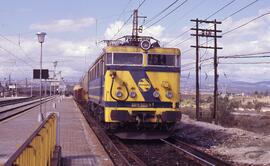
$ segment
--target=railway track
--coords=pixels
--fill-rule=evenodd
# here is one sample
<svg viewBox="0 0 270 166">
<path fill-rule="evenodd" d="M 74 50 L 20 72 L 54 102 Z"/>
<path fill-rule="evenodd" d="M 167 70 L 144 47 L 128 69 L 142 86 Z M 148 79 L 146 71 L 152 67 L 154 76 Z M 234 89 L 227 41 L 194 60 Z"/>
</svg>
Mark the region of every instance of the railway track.
<svg viewBox="0 0 270 166">
<path fill-rule="evenodd" d="M 118 138 L 113 135 L 106 133 L 104 130 L 94 118 L 90 115 L 89 111 L 85 111 L 83 107 L 78 104 L 77 104 L 80 109 L 84 115 L 87 121 L 99 140 L 103 145 L 105 149 L 111 158 L 115 165 L 120 166 L 142 166 L 147 165 L 141 160 L 124 145 Z"/>
<path fill-rule="evenodd" d="M 28 98 L 23 98 L 13 99 L 0 101 L 0 107 L 2 107 L 6 106 L 20 103 L 29 101 L 37 99 L 37 97 L 26 97 Z"/>
<path fill-rule="evenodd" d="M 199 150 L 180 140 L 173 136 L 167 139 L 159 139 L 163 142 L 168 145 L 185 154 L 190 158 L 197 161 L 198 164 L 209 166 L 230 166 L 230 164 L 219 159 L 204 152 Z"/>
<path fill-rule="evenodd" d="M 180 141 L 176 138 L 172 137 L 166 140 L 162 139 L 154 141 L 143 141 L 125 140 L 121 140 L 117 137 L 105 131 L 100 125 L 92 116 L 89 112 L 84 109 L 78 104 L 79 107 L 83 113 L 90 126 L 93 130 L 104 147 L 107 152 L 110 156 L 115 165 L 120 166 L 126 165 L 130 166 L 163 165 L 187 165 L 198 166 L 202 165 L 207 166 L 226 166 L 231 165 L 196 149 L 187 144 Z"/>
<path fill-rule="evenodd" d="M 19 105 L 12 107 L 2 110 L 0 110 L 0 122 L 10 118 L 27 111 L 31 109 L 40 105 L 40 103 L 39 99 L 37 100 L 35 100 L 31 102 L 29 100 L 28 102 L 24 104 L 22 102 L 18 102 L 21 104 L 16 103 Z M 42 103 L 48 102 L 49 101 L 53 99 L 55 97 L 47 97 L 42 99 Z"/>
</svg>

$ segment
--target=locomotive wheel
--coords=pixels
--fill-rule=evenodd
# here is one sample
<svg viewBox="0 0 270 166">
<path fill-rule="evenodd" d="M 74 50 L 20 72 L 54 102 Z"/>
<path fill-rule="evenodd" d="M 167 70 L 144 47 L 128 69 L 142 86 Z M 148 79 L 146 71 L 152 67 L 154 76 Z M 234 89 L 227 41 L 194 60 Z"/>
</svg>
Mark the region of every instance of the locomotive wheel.
<svg viewBox="0 0 270 166">
<path fill-rule="evenodd" d="M 174 131 L 176 126 L 175 123 L 166 123 L 165 126 L 166 131 L 173 132 Z"/>
<path fill-rule="evenodd" d="M 115 132 L 118 128 L 119 124 L 115 123 L 105 123 L 105 127 L 107 131 L 108 130 L 110 132 Z"/>
</svg>

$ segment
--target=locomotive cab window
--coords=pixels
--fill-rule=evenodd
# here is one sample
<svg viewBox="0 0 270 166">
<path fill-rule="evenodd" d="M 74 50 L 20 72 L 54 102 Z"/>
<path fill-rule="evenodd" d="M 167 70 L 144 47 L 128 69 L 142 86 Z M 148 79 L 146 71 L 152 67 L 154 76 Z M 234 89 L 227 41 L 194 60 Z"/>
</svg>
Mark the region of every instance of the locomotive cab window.
<svg viewBox="0 0 270 166">
<path fill-rule="evenodd" d="M 112 54 L 111 53 L 107 53 L 106 60 L 106 64 L 112 64 Z"/>
<path fill-rule="evenodd" d="M 175 55 L 171 55 L 155 54 L 148 54 L 148 65 L 152 65 L 167 66 L 174 66 L 176 65 L 175 60 L 176 62 L 176 57 Z"/>
<path fill-rule="evenodd" d="M 132 53 L 114 53 L 113 56 L 113 64 L 122 64 L 137 65 L 142 65 L 143 60 L 143 56 L 142 54 Z"/>
</svg>

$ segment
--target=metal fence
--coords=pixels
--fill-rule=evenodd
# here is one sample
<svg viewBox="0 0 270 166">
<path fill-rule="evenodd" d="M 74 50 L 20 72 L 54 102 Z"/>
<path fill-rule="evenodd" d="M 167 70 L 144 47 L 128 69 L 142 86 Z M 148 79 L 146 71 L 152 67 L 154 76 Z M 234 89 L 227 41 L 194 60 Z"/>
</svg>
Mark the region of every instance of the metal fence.
<svg viewBox="0 0 270 166">
<path fill-rule="evenodd" d="M 5 166 L 17 165 L 20 166 L 49 166 L 52 164 L 51 161 L 56 146 L 57 128 L 57 116 L 55 113 L 51 113 L 34 132 L 24 143 L 8 160 L 4 165 Z"/>
</svg>

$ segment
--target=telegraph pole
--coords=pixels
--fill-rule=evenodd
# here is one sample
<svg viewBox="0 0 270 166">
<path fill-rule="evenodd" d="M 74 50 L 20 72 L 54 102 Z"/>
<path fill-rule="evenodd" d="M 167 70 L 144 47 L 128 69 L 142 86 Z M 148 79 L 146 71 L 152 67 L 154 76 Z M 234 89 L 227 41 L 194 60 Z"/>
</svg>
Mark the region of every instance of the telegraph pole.
<svg viewBox="0 0 270 166">
<path fill-rule="evenodd" d="M 217 38 L 221 38 L 223 36 L 218 36 L 217 33 L 223 31 L 217 29 L 216 25 L 222 23 L 215 20 L 213 21 L 203 20 L 199 20 L 198 18 L 195 20 L 191 20 L 191 21 L 196 23 L 196 28 L 191 28 L 191 30 L 195 30 L 196 33 L 190 35 L 196 37 L 196 45 L 194 46 L 190 46 L 196 48 L 196 119 L 199 120 L 200 118 L 200 101 L 199 82 L 199 50 L 200 48 L 209 49 L 213 49 L 214 51 L 214 106 L 212 116 L 213 121 L 217 122 L 216 111 L 217 113 L 217 109 L 218 89 L 218 75 L 217 68 L 218 64 L 217 59 L 217 50 L 222 48 L 217 46 Z M 214 39 L 214 46 L 208 46 L 200 45 L 199 42 L 199 37 L 204 37 L 208 38 L 210 37 Z M 199 28 L 199 24 L 203 24 L 202 23 L 214 25 L 214 29 L 207 29 Z"/>
<path fill-rule="evenodd" d="M 217 23 L 215 18 L 214 23 L 214 104 L 213 119 L 215 122 L 216 124 L 218 119 L 218 116 L 217 118 L 216 113 L 218 108 L 217 104 L 218 106 L 218 75 L 217 70 L 218 64 L 217 51 L 219 48 L 217 46 L 217 31 L 216 27 Z"/>
</svg>

